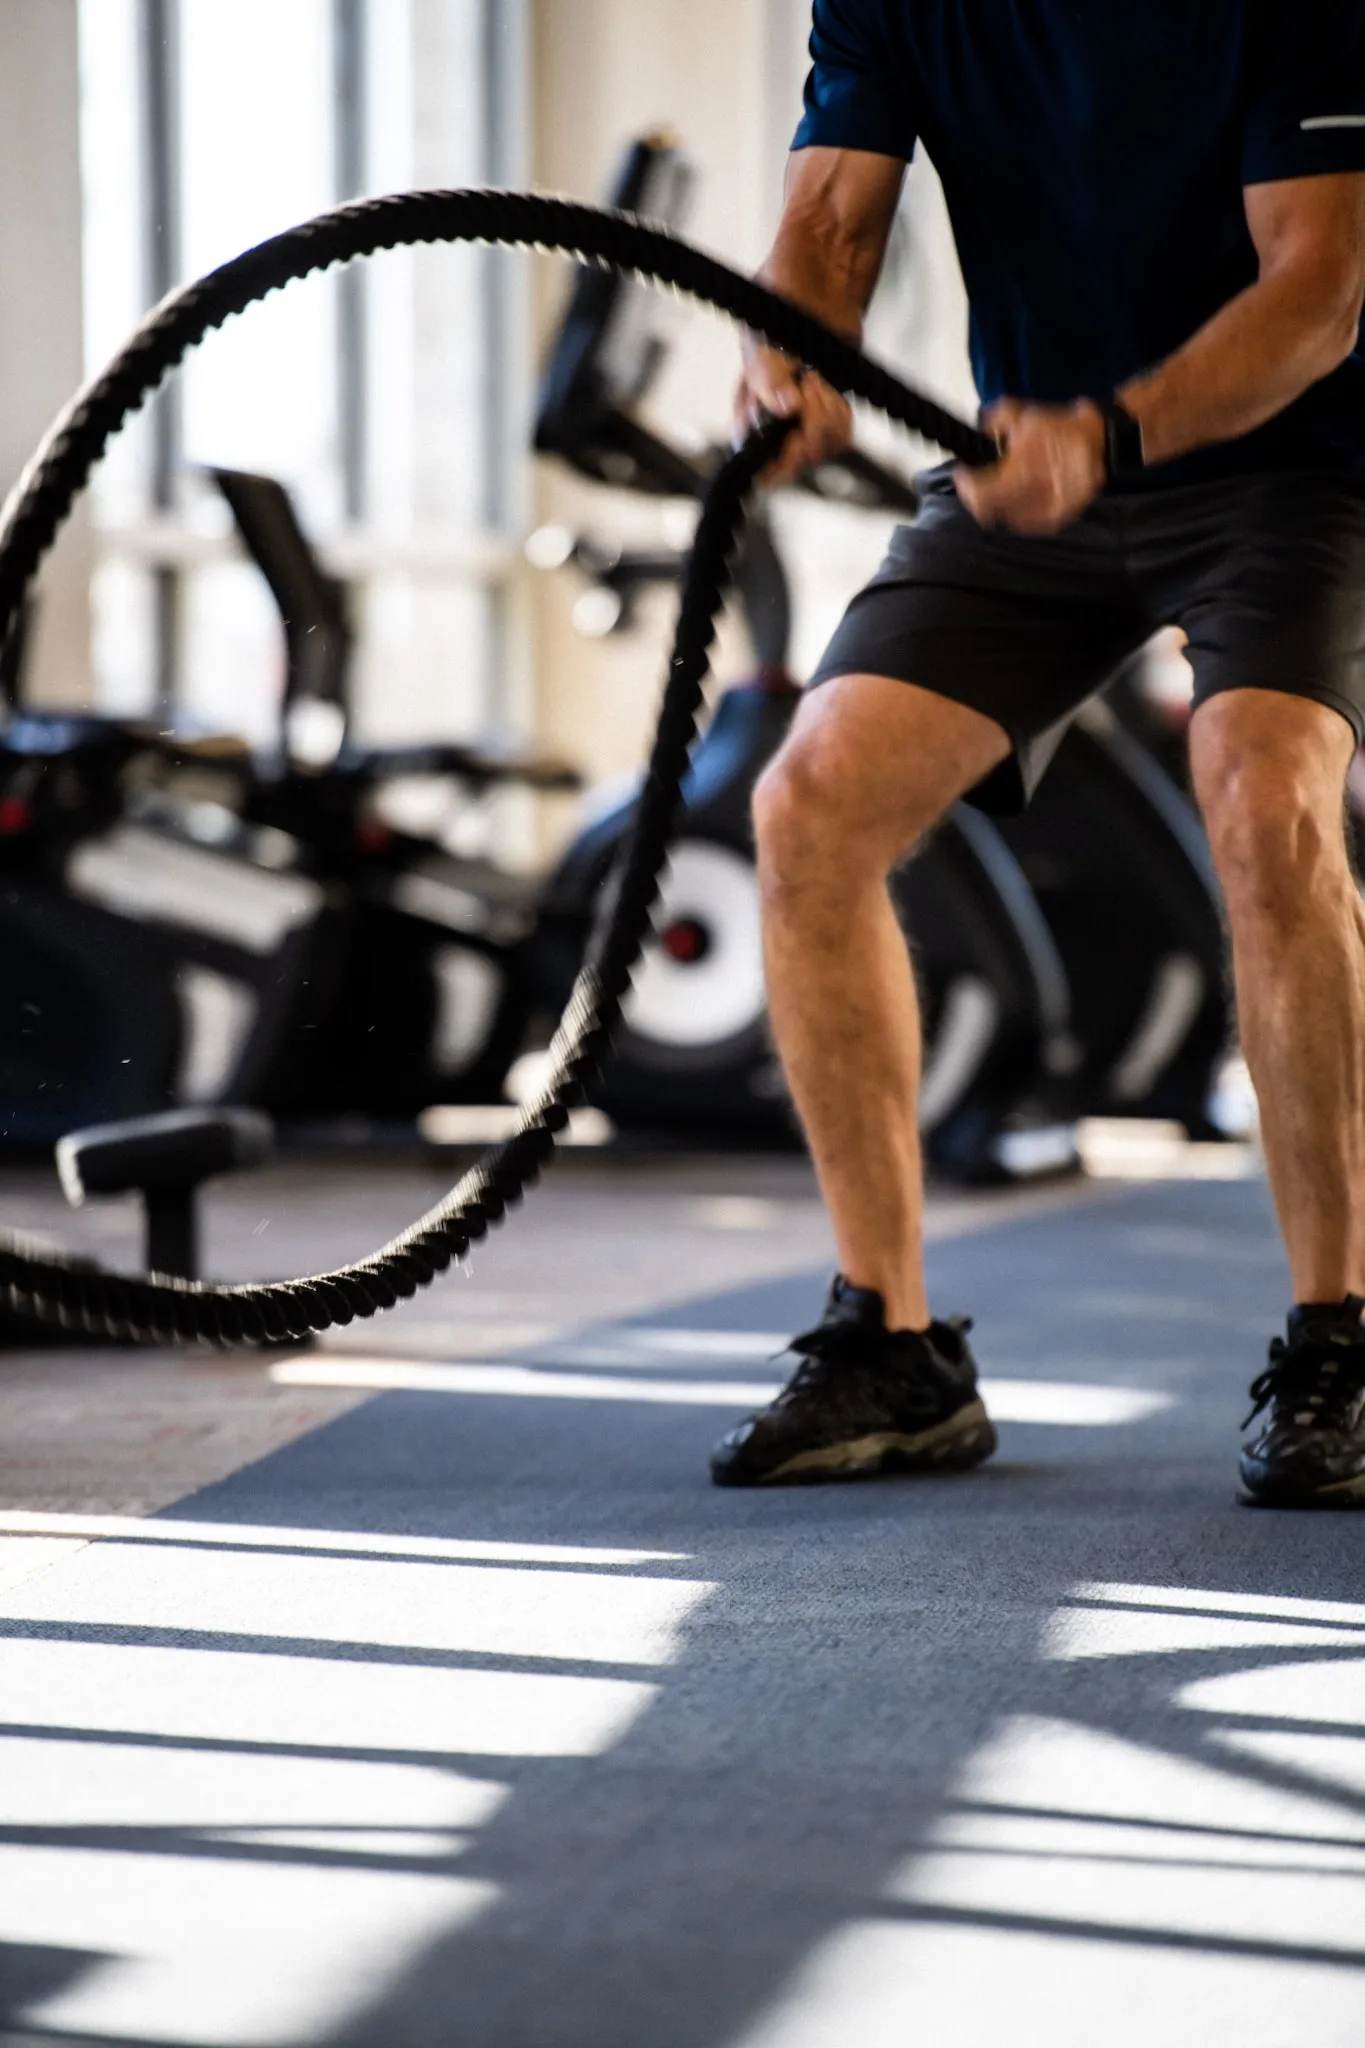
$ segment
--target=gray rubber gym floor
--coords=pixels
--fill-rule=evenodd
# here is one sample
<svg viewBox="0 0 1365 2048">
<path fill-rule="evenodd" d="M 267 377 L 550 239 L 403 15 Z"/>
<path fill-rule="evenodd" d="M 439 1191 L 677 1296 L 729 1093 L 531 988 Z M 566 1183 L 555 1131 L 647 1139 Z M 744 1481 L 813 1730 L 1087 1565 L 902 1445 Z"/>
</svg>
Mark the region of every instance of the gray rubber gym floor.
<svg viewBox="0 0 1365 2048">
<path fill-rule="evenodd" d="M 1160 1184 L 935 1245 L 935 1304 L 970 1309 L 1004 1442 L 977 1476 L 759 1494 L 715 1492 L 703 1479 L 707 1443 L 773 1373 L 764 1353 L 815 1309 L 824 1273 L 709 1296 L 497 1360 L 387 1364 L 401 1384 L 160 1515 L 65 1556 L 0 1600 L 0 1921 L 4 2044 L 329 2043 L 355 2048 L 1106 2048 L 1358 2048 L 1365 2040 L 1365 1518 L 1257 1514 L 1235 1505 L 1235 1448 L 1248 1383 L 1284 1305 L 1285 1282 L 1262 1186 Z M 282 1368 L 326 1381 L 326 1359 Z"/>
</svg>

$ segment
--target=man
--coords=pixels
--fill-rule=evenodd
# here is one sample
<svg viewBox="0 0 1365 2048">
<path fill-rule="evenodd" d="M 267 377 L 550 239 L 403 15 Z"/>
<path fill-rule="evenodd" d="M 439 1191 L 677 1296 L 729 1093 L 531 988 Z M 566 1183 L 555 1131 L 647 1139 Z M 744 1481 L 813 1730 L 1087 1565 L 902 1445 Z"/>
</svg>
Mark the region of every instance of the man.
<svg viewBox="0 0 1365 2048">
<path fill-rule="evenodd" d="M 918 1008 L 886 873 L 959 797 L 1002 808 L 1026 801 L 1072 713 L 1158 625 L 1181 625 L 1196 676 L 1191 768 L 1225 895 L 1243 1045 L 1259 1095 L 1267 1167 L 1287 1248 L 1295 1305 L 1252 1394 L 1264 1422 L 1241 1458 L 1247 1493 L 1264 1504 L 1365 1504 L 1365 920 L 1343 833 L 1343 783 L 1365 720 L 1365 0 L 816 0 L 805 115 L 794 141 L 783 219 L 762 279 L 855 339 L 876 280 L 908 159 L 922 142 L 942 176 L 971 305 L 973 367 L 1001 458 L 988 469 L 930 472 L 919 514 L 845 616 L 755 803 L 772 1023 L 835 1229 L 841 1265 L 821 1327 L 794 1343 L 803 1361 L 776 1403 L 729 1434 L 712 1458 L 718 1483 L 757 1484 L 975 1464 L 995 1447 L 962 1324 L 931 1321 L 922 1274 Z M 837 392 L 751 338 L 737 404 L 741 427 L 765 411 L 794 418 L 780 475 L 847 444 L 851 416 Z"/>
</svg>

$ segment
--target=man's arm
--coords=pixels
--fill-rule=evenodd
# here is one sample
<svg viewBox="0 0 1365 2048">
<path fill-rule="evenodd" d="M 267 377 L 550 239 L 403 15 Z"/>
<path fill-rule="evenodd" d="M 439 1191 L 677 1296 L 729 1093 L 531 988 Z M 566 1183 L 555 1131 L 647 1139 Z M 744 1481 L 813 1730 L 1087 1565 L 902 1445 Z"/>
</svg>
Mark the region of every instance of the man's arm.
<svg viewBox="0 0 1365 2048">
<path fill-rule="evenodd" d="M 1162 366 L 1128 384 L 1119 395 L 1142 425 L 1146 461 L 1162 462 L 1211 443 L 1240 437 L 1273 417 L 1344 361 L 1355 347 L 1365 298 L 1365 173 L 1298 179 L 1248 188 L 1245 195 L 1247 219 L 1260 262 L 1259 280 L 1220 312 L 1194 339 Z"/>
<path fill-rule="evenodd" d="M 1161 463 L 1204 446 L 1240 437 L 1272 418 L 1342 363 L 1355 347 L 1365 295 L 1365 173 L 1303 177 L 1246 188 L 1246 215 L 1259 260 L 1259 277 L 1163 364 L 1131 380 L 1118 395 L 1140 423 L 1146 462 Z M 1056 533 L 1078 515 L 1104 485 L 1104 435 L 1099 413 L 1084 399 L 1069 407 L 1034 406 L 1007 399 L 991 409 L 987 422 L 1007 443 L 1003 459 L 987 471 L 957 473 L 959 494 L 980 522 L 1035 534 Z"/>
<path fill-rule="evenodd" d="M 902 160 L 870 152 L 826 147 L 809 147 L 796 151 L 789 160 L 784 211 L 773 248 L 758 279 L 855 341 L 861 338 L 863 319 L 879 274 L 906 167 Z M 767 479 L 771 485 L 785 481 L 807 466 L 844 450 L 852 438 L 852 413 L 845 398 L 813 373 L 804 375 L 792 359 L 750 335 L 745 336 L 743 371 L 735 402 L 736 434 L 748 433 L 763 412 L 800 419 Z"/>
</svg>

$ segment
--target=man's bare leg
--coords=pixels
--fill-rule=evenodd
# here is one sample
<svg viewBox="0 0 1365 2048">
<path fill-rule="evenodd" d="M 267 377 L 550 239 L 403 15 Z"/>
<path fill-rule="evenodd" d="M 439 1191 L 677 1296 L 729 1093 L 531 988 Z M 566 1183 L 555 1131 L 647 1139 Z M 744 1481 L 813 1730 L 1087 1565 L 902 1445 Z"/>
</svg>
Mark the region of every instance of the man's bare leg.
<svg viewBox="0 0 1365 2048">
<path fill-rule="evenodd" d="M 1343 826 L 1343 790 L 1355 743 L 1342 716 L 1315 701 L 1248 688 L 1217 695 L 1195 713 L 1191 740 L 1192 766 L 1227 904 L 1242 1042 L 1258 1095 L 1268 1171 L 1289 1258 L 1296 1302 L 1326 1302 L 1365 1292 L 1365 914 L 1349 863 Z"/>
<path fill-rule="evenodd" d="M 787 742 L 757 786 L 754 810 L 764 908 L 764 940 L 769 1004 L 776 1040 L 834 1227 L 842 1270 L 849 1281 L 883 1295 L 888 1328 L 923 1329 L 929 1320 L 922 1269 L 922 1170 L 917 1118 L 921 1054 L 918 1004 L 906 948 L 886 889 L 888 872 L 954 801 L 1006 756 L 1009 745 L 1000 726 L 969 708 L 884 676 L 852 675 L 823 684 L 803 701 Z"/>
</svg>

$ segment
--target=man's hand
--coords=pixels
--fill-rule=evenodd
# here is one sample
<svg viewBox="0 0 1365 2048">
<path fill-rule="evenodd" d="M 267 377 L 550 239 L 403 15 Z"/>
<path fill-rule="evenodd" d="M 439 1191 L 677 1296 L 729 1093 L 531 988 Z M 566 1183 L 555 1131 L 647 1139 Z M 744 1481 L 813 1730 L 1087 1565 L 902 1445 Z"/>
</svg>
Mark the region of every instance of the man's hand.
<svg viewBox="0 0 1365 2048">
<path fill-rule="evenodd" d="M 804 371 L 787 356 L 750 338 L 746 340 L 743 371 L 734 404 L 734 432 L 738 444 L 768 416 L 798 419 L 778 459 L 763 473 L 763 487 L 770 490 L 790 481 L 804 469 L 846 451 L 853 439 L 852 411 L 848 401 L 814 372 Z"/>
<path fill-rule="evenodd" d="M 983 528 L 1002 526 L 1022 535 L 1043 536 L 1057 533 L 1073 521 L 1103 489 L 1106 478 L 1106 439 L 1102 415 L 1087 399 L 1066 407 L 1037 405 L 1005 398 L 985 411 L 984 426 L 997 437 L 1003 449 L 999 461 L 982 470 L 959 466 L 954 476 L 959 497 Z"/>
</svg>

